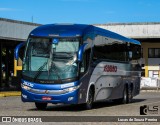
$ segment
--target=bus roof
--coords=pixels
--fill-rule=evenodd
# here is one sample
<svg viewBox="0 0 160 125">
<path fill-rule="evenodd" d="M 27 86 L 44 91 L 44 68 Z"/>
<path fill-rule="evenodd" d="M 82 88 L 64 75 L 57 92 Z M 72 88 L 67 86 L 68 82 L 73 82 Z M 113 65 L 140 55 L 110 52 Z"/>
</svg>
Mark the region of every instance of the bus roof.
<svg viewBox="0 0 160 125">
<path fill-rule="evenodd" d="M 135 44 L 139 44 L 140 46 L 141 43 L 139 41 L 129 38 L 126 37 L 111 31 L 107 30 L 97 27 L 93 28 L 96 30 L 94 31 L 98 33 L 95 34 L 100 34 L 100 35 L 115 39 L 120 40 L 124 42 L 127 42 Z"/>
<path fill-rule="evenodd" d="M 47 25 L 43 25 L 39 27 L 38 27 L 31 32 L 30 35 L 37 36 L 47 37 L 48 36 L 56 36 L 69 37 L 82 36 L 84 31 L 86 28 L 91 26 L 92 25 L 76 24 L 49 24 Z"/>
<path fill-rule="evenodd" d="M 70 37 L 81 36 L 85 33 L 91 32 L 95 34 L 93 35 L 100 35 L 115 39 L 117 39 L 125 42 L 129 42 L 135 44 L 140 44 L 140 42 L 136 40 L 125 37 L 116 33 L 112 32 L 111 31 L 96 27 L 92 25 L 78 24 L 47 24 L 49 25 L 44 25 L 40 26 L 33 30 L 30 34 L 32 36 L 47 37 L 51 36 L 49 37 L 59 37 L 57 36 L 64 37 Z"/>
</svg>

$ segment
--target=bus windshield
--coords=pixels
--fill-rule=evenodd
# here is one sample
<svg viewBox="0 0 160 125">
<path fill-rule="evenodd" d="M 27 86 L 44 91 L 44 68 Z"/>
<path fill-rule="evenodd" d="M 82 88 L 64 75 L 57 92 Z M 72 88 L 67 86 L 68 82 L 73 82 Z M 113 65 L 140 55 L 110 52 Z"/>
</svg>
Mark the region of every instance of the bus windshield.
<svg viewBox="0 0 160 125">
<path fill-rule="evenodd" d="M 53 39 L 47 38 L 39 38 L 35 37 L 37 38 L 29 38 L 27 44 L 25 52 L 25 54 L 23 62 L 23 68 L 22 75 L 32 79 L 35 81 L 38 80 L 48 80 L 46 81 L 53 80 L 59 80 L 66 79 L 75 78 L 78 76 L 77 59 L 77 53 L 79 48 L 79 44 L 80 44 L 79 38 L 51 38 Z"/>
</svg>

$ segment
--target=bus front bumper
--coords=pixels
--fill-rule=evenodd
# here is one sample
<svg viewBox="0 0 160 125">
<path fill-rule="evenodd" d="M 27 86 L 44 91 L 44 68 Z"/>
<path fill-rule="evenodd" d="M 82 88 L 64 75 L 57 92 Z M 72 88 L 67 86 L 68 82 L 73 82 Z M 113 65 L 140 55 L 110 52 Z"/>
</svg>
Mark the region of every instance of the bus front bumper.
<svg viewBox="0 0 160 125">
<path fill-rule="evenodd" d="M 69 92 L 64 94 L 39 94 L 28 91 L 22 88 L 22 91 L 21 98 L 23 102 L 37 102 L 48 103 L 59 104 L 57 103 L 70 104 L 77 104 L 78 102 L 78 89 L 74 90 L 73 92 Z"/>
</svg>

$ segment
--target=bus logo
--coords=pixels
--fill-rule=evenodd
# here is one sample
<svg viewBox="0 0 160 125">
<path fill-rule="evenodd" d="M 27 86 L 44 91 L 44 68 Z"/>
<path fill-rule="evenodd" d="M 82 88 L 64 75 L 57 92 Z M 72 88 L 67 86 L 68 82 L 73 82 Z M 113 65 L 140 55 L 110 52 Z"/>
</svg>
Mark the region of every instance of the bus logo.
<svg viewBox="0 0 160 125">
<path fill-rule="evenodd" d="M 34 86 L 35 85 L 30 82 L 28 82 L 24 81 L 23 84 L 24 85 L 31 87 L 32 87 Z"/>
<path fill-rule="evenodd" d="M 105 65 L 104 68 L 104 72 L 117 72 L 117 66 L 111 65 Z"/>
<path fill-rule="evenodd" d="M 48 94 L 50 92 L 47 90 L 45 90 L 45 94 Z"/>
</svg>

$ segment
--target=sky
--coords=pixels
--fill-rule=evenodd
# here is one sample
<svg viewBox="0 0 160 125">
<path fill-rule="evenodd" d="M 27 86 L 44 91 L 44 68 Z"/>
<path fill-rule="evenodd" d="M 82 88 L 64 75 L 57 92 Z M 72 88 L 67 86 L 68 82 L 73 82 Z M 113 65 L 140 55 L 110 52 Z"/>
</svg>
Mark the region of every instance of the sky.
<svg viewBox="0 0 160 125">
<path fill-rule="evenodd" d="M 30 22 L 38 23 L 41 24 L 62 23 L 70 23 L 91 24 L 97 24 L 118 23 L 124 23 L 145 22 L 160 22 L 160 0 L 0 0 L 0 18 L 4 18 L 23 21 Z"/>
</svg>

